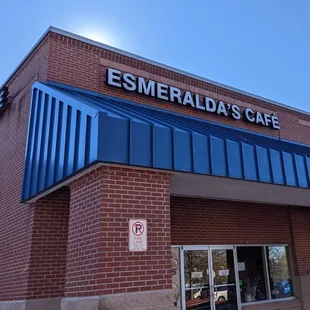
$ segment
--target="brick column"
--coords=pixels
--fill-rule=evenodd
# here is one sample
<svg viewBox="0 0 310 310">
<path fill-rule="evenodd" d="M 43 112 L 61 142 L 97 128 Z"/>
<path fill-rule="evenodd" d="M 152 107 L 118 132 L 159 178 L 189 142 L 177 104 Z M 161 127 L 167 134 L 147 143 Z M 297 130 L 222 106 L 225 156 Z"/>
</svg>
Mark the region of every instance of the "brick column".
<svg viewBox="0 0 310 310">
<path fill-rule="evenodd" d="M 84 309 L 122 309 L 121 305 L 126 304 L 126 309 L 147 309 L 146 306 L 170 310 L 173 305 L 172 300 L 171 255 L 170 232 L 170 174 L 162 172 L 106 166 L 102 166 L 71 183 L 70 215 L 69 230 L 66 287 L 66 298 L 62 303 L 62 309 L 76 309 L 80 307 Z M 148 222 L 148 251 L 131 253 L 128 249 L 128 222 L 129 218 L 145 218 Z M 88 296 L 93 298 L 84 298 Z"/>
<path fill-rule="evenodd" d="M 65 276 L 69 211 L 69 201 L 70 197 L 68 188 L 62 188 L 28 206 L 28 210 L 30 224 L 29 228 L 30 242 L 28 252 L 28 263 L 25 267 L 27 270 L 27 287 L 25 296 L 25 300 L 18 301 L 13 304 L 2 304 L 2 309 L 22 309 L 41 310 L 39 309 L 51 310 L 60 309 L 61 300 L 64 296 Z"/>
<path fill-rule="evenodd" d="M 69 201 L 70 197 L 68 188 L 62 188 L 29 205 L 20 206 L 20 208 L 27 208 L 28 216 L 20 219 L 28 224 L 19 223 L 28 229 L 24 232 L 30 238 L 24 241 L 25 251 L 25 263 L 23 266 L 25 291 L 21 298 L 15 295 L 15 301 L 13 296 L 12 301 L 4 301 L 0 303 L 0 310 L 56 310 L 60 309 L 61 300 L 64 296 L 67 243 L 69 212 Z M 17 281 L 16 285 L 21 284 Z"/>
<path fill-rule="evenodd" d="M 310 253 L 310 209 L 303 207 L 290 207 L 291 232 L 292 234 L 292 253 L 294 266 L 295 280 L 295 295 L 300 299 L 303 306 L 303 310 L 310 310 L 310 261 L 309 257 Z"/>
<path fill-rule="evenodd" d="M 32 232 L 30 258 L 28 280 L 27 299 L 64 297 L 65 269 L 66 265 L 67 243 L 69 211 L 69 191 L 67 187 L 54 192 L 38 201 L 31 206 L 32 210 Z"/>
</svg>

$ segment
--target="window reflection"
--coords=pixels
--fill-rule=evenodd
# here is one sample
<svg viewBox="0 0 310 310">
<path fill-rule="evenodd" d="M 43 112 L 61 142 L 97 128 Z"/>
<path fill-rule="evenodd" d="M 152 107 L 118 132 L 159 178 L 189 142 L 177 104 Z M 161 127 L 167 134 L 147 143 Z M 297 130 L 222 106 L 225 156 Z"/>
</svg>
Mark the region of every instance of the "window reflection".
<svg viewBox="0 0 310 310">
<path fill-rule="evenodd" d="M 234 257 L 234 250 L 228 249 L 192 250 L 186 250 L 183 252 L 184 256 L 184 270 L 186 309 L 206 310 L 213 309 L 234 310 L 238 308 L 237 301 L 239 297 L 242 303 L 253 303 L 258 301 L 285 298 L 293 296 L 293 292 L 290 273 L 289 262 L 288 247 L 282 246 L 236 246 L 238 260 L 235 264 Z M 237 296 L 236 283 L 236 279 L 239 273 L 240 296 Z M 213 286 L 210 287 L 209 278 Z M 209 258 L 212 263 L 209 267 Z M 209 295 L 211 290 L 212 296 Z"/>
<path fill-rule="evenodd" d="M 210 289 L 209 284 L 208 255 L 208 251 L 184 251 L 184 264 L 185 286 L 186 309 L 194 309 L 207 310 L 211 309 L 210 304 Z"/>
<path fill-rule="evenodd" d="M 232 249 L 213 249 L 212 252 L 212 260 L 214 275 L 214 293 L 215 309 L 232 310 L 238 310 L 237 300 L 237 296 L 235 282 L 235 276 L 234 257 Z"/>
<path fill-rule="evenodd" d="M 234 263 L 233 251 L 231 250 L 212 250 L 212 254 L 213 270 L 215 271 L 214 278 L 214 284 L 216 285 L 229 284 L 235 284 L 235 280 Z"/>
<path fill-rule="evenodd" d="M 281 246 L 274 246 L 270 247 L 267 247 L 267 252 L 269 272 L 271 295 L 271 299 L 284 298 L 292 296 L 292 288 L 288 262 L 287 247 Z"/>
</svg>

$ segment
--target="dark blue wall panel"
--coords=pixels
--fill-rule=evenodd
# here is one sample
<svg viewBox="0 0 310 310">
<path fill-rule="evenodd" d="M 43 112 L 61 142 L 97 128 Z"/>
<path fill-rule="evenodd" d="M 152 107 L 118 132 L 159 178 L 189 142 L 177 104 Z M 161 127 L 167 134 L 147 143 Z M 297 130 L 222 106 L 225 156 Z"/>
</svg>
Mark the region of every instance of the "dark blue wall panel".
<svg viewBox="0 0 310 310">
<path fill-rule="evenodd" d="M 209 136 L 201 135 L 202 134 L 193 133 L 192 135 L 193 161 L 193 172 L 203 174 L 209 174 L 211 173 L 210 162 L 210 147 Z"/>
<path fill-rule="evenodd" d="M 50 138 L 49 138 L 51 130 L 50 131 L 51 125 L 51 116 L 52 100 L 51 96 L 46 95 L 45 98 L 44 118 L 42 127 L 43 129 L 42 137 L 42 141 L 48 141 L 48 143 L 42 143 L 41 146 L 40 152 L 41 154 L 39 164 L 39 170 L 40 172 L 38 182 L 38 189 L 36 190 L 40 191 L 44 190 L 46 182 L 46 174 L 48 158 L 49 148 L 49 144 Z"/>
<path fill-rule="evenodd" d="M 47 142 L 49 150 L 48 154 L 47 165 L 46 179 L 45 186 L 47 188 L 51 186 L 55 183 L 54 177 L 55 173 L 56 155 L 57 144 L 59 133 L 58 134 L 59 114 L 59 107 L 60 109 L 59 101 L 55 98 L 52 97 L 51 116 L 49 141 Z"/>
<path fill-rule="evenodd" d="M 43 131 L 43 122 L 45 106 L 45 97 L 43 92 L 39 92 L 39 96 L 37 98 L 37 119 L 35 125 L 35 129 L 34 134 L 36 138 L 35 140 L 34 138 L 33 151 L 33 163 L 31 166 L 31 175 L 32 175 L 31 179 L 30 194 L 33 195 L 37 192 L 39 175 L 39 164 L 41 157 L 41 144 Z"/>
<path fill-rule="evenodd" d="M 295 153 L 295 161 L 297 176 L 298 183 L 299 187 L 307 188 L 310 185 L 308 184 L 307 169 L 305 159 L 305 157 L 300 155 L 296 155 Z"/>
<path fill-rule="evenodd" d="M 282 152 L 283 161 L 285 174 L 286 182 L 287 185 L 293 186 L 297 186 L 296 174 L 296 170 L 295 165 L 294 158 L 293 154 L 285 152 Z"/>
<path fill-rule="evenodd" d="M 310 157 L 306 156 L 305 155 L 305 160 L 306 174 L 306 178 L 308 181 L 308 185 L 309 183 L 308 187 L 309 187 L 310 183 Z"/>
<path fill-rule="evenodd" d="M 285 177 L 283 162 L 282 157 L 282 153 L 279 151 L 278 150 L 270 149 L 270 155 L 271 169 L 273 178 L 273 182 L 276 184 L 286 184 Z"/>
<path fill-rule="evenodd" d="M 174 156 L 175 170 L 191 172 L 193 171 L 192 162 L 193 161 L 192 156 L 192 136 L 191 132 L 179 131 L 180 130 L 175 130 L 173 131 L 174 135 Z"/>
<path fill-rule="evenodd" d="M 255 145 L 253 145 L 242 143 L 242 155 L 244 170 L 244 176 L 246 180 L 258 181 L 257 169 L 257 165 L 256 154 Z"/>
<path fill-rule="evenodd" d="M 272 180 L 269 151 L 267 148 L 256 146 L 257 161 L 258 167 L 259 180 L 262 182 L 266 182 L 270 183 Z"/>
<path fill-rule="evenodd" d="M 102 117 L 102 119 L 100 115 L 100 128 L 99 145 L 99 149 L 100 155 L 103 160 L 107 162 L 115 162 L 124 164 L 129 163 L 129 156 L 130 152 L 129 143 L 129 139 L 130 121 L 119 118 L 114 118 L 106 116 Z"/>
<path fill-rule="evenodd" d="M 130 163 L 133 165 L 139 165 L 148 167 L 152 166 L 152 156 L 153 158 L 152 149 L 152 125 L 138 122 L 131 122 L 130 149 Z"/>
<path fill-rule="evenodd" d="M 242 179 L 244 177 L 243 172 L 243 167 L 241 149 L 240 143 L 235 141 L 227 140 L 226 139 L 227 152 L 227 156 L 229 177 Z"/>
<path fill-rule="evenodd" d="M 211 170 L 213 175 L 220 176 L 228 176 L 227 169 L 226 147 L 226 144 L 225 139 L 219 138 L 215 136 L 210 136 L 211 161 Z"/>
<path fill-rule="evenodd" d="M 154 168 L 158 168 L 165 169 L 174 170 L 174 164 L 173 157 L 174 159 L 173 138 L 173 132 L 170 128 L 158 126 L 154 126 L 153 131 L 153 164 Z"/>
</svg>

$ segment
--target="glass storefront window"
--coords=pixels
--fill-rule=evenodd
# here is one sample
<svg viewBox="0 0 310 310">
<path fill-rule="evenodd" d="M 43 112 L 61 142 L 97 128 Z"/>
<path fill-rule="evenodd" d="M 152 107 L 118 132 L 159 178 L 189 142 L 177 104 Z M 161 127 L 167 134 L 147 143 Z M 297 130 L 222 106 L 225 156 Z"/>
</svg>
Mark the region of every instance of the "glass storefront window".
<svg viewBox="0 0 310 310">
<path fill-rule="evenodd" d="M 266 247 L 268 262 L 269 275 L 271 294 L 271 299 L 284 298 L 293 296 L 291 279 L 289 269 L 287 247 L 281 246 L 269 246 L 271 247 Z"/>
<path fill-rule="evenodd" d="M 227 309 L 234 310 L 241 309 L 242 305 L 252 303 L 261 302 L 293 297 L 293 291 L 290 270 L 290 258 L 289 251 L 287 246 L 274 245 L 270 246 L 265 245 L 257 246 L 252 245 L 240 246 L 226 245 L 228 246 L 186 246 L 183 251 L 183 292 L 182 309 L 193 310 L 206 310 Z"/>
<path fill-rule="evenodd" d="M 240 285 L 241 301 L 243 303 L 248 303 L 262 300 L 292 297 L 293 293 L 288 256 L 288 246 L 274 246 L 244 246 L 237 247 L 238 264 Z"/>
<path fill-rule="evenodd" d="M 263 247 L 238 247 L 237 250 L 238 262 L 239 276 L 241 299 L 241 303 L 246 303 L 260 301 L 267 299 L 266 288 L 266 279 L 265 275 L 264 262 Z"/>
</svg>

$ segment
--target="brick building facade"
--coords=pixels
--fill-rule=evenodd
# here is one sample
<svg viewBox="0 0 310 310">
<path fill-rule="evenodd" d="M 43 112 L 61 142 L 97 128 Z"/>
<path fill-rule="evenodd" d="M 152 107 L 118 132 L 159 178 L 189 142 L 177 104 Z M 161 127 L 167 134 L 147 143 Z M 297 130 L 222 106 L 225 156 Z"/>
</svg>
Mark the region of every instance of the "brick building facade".
<svg viewBox="0 0 310 310">
<path fill-rule="evenodd" d="M 213 309 L 310 309 L 310 214 L 309 208 L 310 164 L 310 114 L 201 78 L 51 27 L 2 86 L 9 88 L 9 106 L 0 113 L 0 205 L 0 309 Z M 123 80 L 117 76 L 128 72 L 130 79 L 139 77 L 162 84 L 162 97 L 169 90 L 178 88 L 184 97 L 186 91 L 245 109 L 278 116 L 280 130 L 247 121 L 242 116 L 238 119 L 197 108 L 197 103 L 182 104 L 158 98 L 160 91 L 152 96 L 109 85 L 109 68 L 114 70 L 112 82 L 120 86 Z M 147 250 L 134 252 L 128 250 L 129 219 L 147 219 Z M 257 290 L 251 295 L 248 290 L 253 287 Z"/>
</svg>

